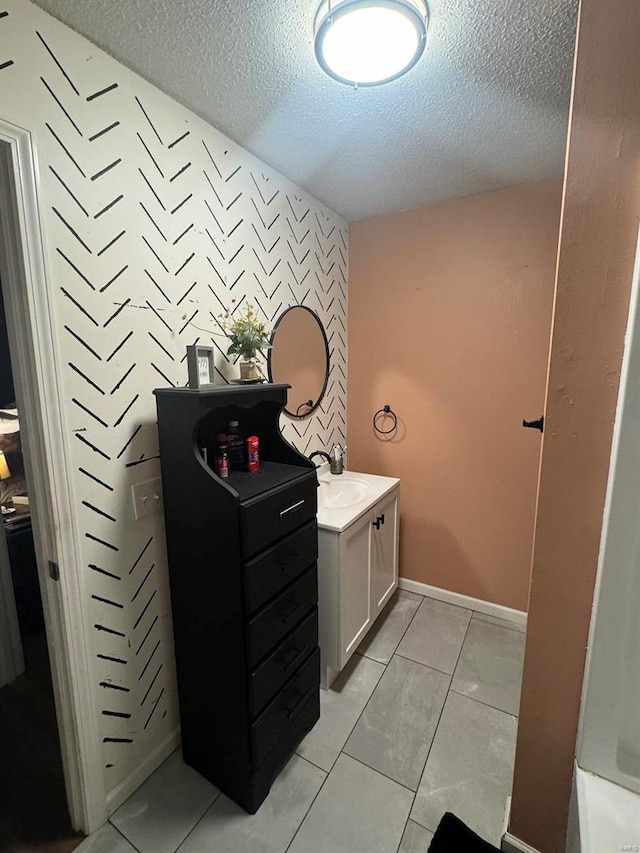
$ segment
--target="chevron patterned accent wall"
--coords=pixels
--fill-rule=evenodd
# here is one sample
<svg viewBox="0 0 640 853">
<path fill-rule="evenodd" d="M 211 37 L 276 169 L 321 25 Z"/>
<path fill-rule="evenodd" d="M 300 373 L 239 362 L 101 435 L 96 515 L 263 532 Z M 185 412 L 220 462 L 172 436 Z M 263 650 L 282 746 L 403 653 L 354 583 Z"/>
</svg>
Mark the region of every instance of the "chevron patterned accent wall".
<svg viewBox="0 0 640 853">
<path fill-rule="evenodd" d="M 87 588 L 86 617 L 92 627 L 93 682 L 98 703 L 107 791 L 113 791 L 155 749 L 167 742 L 178 723 L 163 523 L 160 514 L 133 521 L 131 485 L 160 475 L 153 388 L 187 384 L 186 345 L 197 341 L 215 346 L 217 382 L 224 383 L 239 372 L 229 361 L 217 319 L 222 312 L 252 302 L 270 325 L 289 305 L 304 304 L 320 315 L 331 346 L 331 371 L 326 396 L 317 413 L 302 422 L 283 418 L 284 435 L 305 454 L 345 439 L 347 223 L 182 107 L 25 0 L 0 0 L 0 116 L 32 131 L 38 153 L 49 287 L 54 297 L 56 346 L 65 389 L 66 443 L 73 468 L 74 526 L 82 553 L 81 565 L 63 570 L 82 572 Z"/>
</svg>

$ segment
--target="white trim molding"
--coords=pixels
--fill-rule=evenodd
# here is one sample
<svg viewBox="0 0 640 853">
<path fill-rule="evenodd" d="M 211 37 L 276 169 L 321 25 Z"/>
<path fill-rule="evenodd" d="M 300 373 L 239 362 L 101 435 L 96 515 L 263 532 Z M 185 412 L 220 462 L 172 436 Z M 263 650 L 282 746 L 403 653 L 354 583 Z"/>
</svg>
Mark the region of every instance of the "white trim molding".
<svg viewBox="0 0 640 853">
<path fill-rule="evenodd" d="M 505 853 L 540 853 L 537 849 L 532 847 L 516 837 L 507 832 L 503 836 L 501 844 L 501 850 Z"/>
<path fill-rule="evenodd" d="M 48 284 L 45 243 L 40 217 L 38 167 L 31 132 L 0 118 L 0 269 L 2 273 L 9 338 L 18 405 L 22 413 L 21 433 L 26 452 L 27 477 L 33 491 L 31 506 L 38 565 L 70 817 L 74 827 L 88 834 L 101 826 L 107 817 L 101 749 L 91 677 L 92 666 L 88 627 L 84 616 L 86 592 L 77 549 L 78 535 L 74 529 L 67 448 L 63 439 L 64 425 L 60 383 L 60 367 L 53 331 L 53 312 Z M 51 579 L 48 569 L 50 560 L 60 568 L 60 581 Z"/>
<path fill-rule="evenodd" d="M 527 616 L 526 612 L 518 610 L 451 591 L 432 586 L 406 578 L 399 577 L 399 588 L 447 603 L 477 611 L 484 614 L 506 620 L 515 624 L 526 627 L 527 621 Z"/>
</svg>

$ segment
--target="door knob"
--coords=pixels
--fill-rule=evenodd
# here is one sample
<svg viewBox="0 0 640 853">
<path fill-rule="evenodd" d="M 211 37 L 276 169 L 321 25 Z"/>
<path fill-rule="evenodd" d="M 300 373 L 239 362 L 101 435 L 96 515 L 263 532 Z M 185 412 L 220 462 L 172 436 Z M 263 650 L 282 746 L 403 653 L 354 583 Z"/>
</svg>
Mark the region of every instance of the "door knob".
<svg viewBox="0 0 640 853">
<path fill-rule="evenodd" d="M 528 428 L 538 429 L 542 434 L 544 431 L 544 416 L 542 416 L 535 420 L 529 421 L 523 420 L 522 425 L 523 427 Z"/>
</svg>

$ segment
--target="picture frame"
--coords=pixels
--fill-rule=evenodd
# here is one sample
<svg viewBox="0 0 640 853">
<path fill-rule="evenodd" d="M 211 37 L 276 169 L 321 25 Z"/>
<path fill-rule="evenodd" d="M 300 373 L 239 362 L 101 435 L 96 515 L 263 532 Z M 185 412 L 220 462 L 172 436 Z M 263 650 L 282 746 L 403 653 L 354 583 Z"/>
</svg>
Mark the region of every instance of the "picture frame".
<svg viewBox="0 0 640 853">
<path fill-rule="evenodd" d="M 215 383 L 214 362 L 214 347 L 206 346 L 195 344 L 187 346 L 188 387 L 194 389 L 200 389 L 213 387 Z"/>
</svg>

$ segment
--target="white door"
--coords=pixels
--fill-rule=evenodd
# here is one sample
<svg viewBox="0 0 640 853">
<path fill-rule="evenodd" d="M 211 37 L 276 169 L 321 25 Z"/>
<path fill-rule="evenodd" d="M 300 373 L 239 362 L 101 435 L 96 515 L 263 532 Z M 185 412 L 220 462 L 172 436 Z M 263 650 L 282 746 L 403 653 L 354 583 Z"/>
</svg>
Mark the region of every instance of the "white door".
<svg viewBox="0 0 640 853">
<path fill-rule="evenodd" d="M 58 357 L 52 332 L 51 282 L 45 269 L 43 236 L 40 225 L 36 160 L 30 133 L 0 117 L 0 274 L 5 284 L 4 295 L 12 363 L 20 412 L 25 416 L 23 441 L 31 464 L 28 473 L 36 500 L 32 505 L 38 569 L 50 655 L 69 810 L 73 826 L 89 833 L 100 827 L 107 819 L 107 805 L 98 722 L 99 710 L 93 688 L 85 606 L 87 598 L 83 573 L 72 570 L 79 564 L 75 531 L 72 525 L 72 494 L 67 470 Z M 3 529 L 0 544 L 0 644 L 7 641 L 7 612 L 10 624 L 16 606 L 9 594 L 9 567 Z M 56 581 L 46 567 L 63 567 Z M 6 646 L 2 645 L 0 655 L 8 672 Z"/>
<path fill-rule="evenodd" d="M 638 625 L 638 612 L 640 601 L 640 427 L 640 238 L 639 234 L 614 433 L 590 637 L 588 647 L 581 722 L 578 743 L 578 763 L 582 768 L 640 794 L 640 633 Z"/>
<path fill-rule="evenodd" d="M 398 584 L 398 495 L 396 491 L 374 508 L 375 517 L 372 532 L 372 554 L 373 618 L 375 618 L 392 595 Z"/>
<path fill-rule="evenodd" d="M 371 519 L 369 513 L 363 520 L 353 525 L 341 535 L 340 574 L 340 633 L 339 644 L 340 654 L 339 669 L 343 668 L 372 623 L 370 575 L 371 543 Z"/>
</svg>

